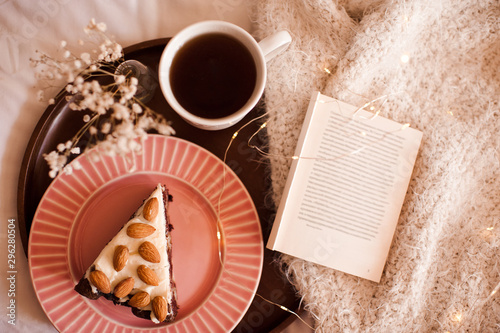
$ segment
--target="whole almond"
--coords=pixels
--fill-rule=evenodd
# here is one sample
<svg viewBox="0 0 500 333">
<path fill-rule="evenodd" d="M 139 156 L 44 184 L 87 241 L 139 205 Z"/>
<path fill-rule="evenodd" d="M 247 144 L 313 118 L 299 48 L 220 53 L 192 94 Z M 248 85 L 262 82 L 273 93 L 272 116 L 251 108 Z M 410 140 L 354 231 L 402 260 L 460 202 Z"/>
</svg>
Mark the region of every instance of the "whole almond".
<svg viewBox="0 0 500 333">
<path fill-rule="evenodd" d="M 158 215 L 159 207 L 159 203 L 157 198 L 153 197 L 148 200 L 144 205 L 143 210 L 143 215 L 145 219 L 151 222 Z"/>
<path fill-rule="evenodd" d="M 147 292 L 143 291 L 140 291 L 137 293 L 129 300 L 128 305 L 129 305 L 136 308 L 141 308 L 146 306 L 149 305 L 150 301 L 150 296 Z"/>
<path fill-rule="evenodd" d="M 156 286 L 160 285 L 159 284 L 159 280 L 155 272 L 150 268 L 144 265 L 140 265 L 137 269 L 137 273 L 140 279 L 145 283 L 149 285 Z"/>
<path fill-rule="evenodd" d="M 92 284 L 100 291 L 103 293 L 110 293 L 111 291 L 111 287 L 110 282 L 108 278 L 103 272 L 98 270 L 93 270 L 89 275 L 89 279 Z"/>
<path fill-rule="evenodd" d="M 153 299 L 152 303 L 152 307 L 154 314 L 159 321 L 162 322 L 166 319 L 168 306 L 166 301 L 164 297 L 162 296 L 157 296 Z"/>
<path fill-rule="evenodd" d="M 145 241 L 139 246 L 138 251 L 141 257 L 145 260 L 154 263 L 160 263 L 161 259 L 160 254 L 158 250 L 155 246 L 155 245 L 148 241 Z"/>
<path fill-rule="evenodd" d="M 152 226 L 147 224 L 141 223 L 133 223 L 128 226 L 127 231 L 127 235 L 132 238 L 144 238 L 152 234 L 157 230 Z"/>
<path fill-rule="evenodd" d="M 114 291 L 114 295 L 118 298 L 122 298 L 128 295 L 132 290 L 134 286 L 134 282 L 135 282 L 133 277 L 129 277 L 124 279 L 118 283 L 115 287 Z"/>
<path fill-rule="evenodd" d="M 128 260 L 129 256 L 129 251 L 127 247 L 122 245 L 120 245 L 115 248 L 115 250 L 113 258 L 113 266 L 116 271 L 121 271 L 125 266 Z"/>
</svg>

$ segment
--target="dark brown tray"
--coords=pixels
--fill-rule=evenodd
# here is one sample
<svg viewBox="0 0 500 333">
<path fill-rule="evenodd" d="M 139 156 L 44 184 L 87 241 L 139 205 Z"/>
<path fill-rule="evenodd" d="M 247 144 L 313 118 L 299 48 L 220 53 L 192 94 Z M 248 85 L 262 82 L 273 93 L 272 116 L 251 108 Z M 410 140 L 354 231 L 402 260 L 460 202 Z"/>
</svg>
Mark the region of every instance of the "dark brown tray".
<svg viewBox="0 0 500 333">
<path fill-rule="evenodd" d="M 49 169 L 42 155 L 54 150 L 57 144 L 69 140 L 82 125 L 82 113 L 71 111 L 63 98 L 47 108 L 38 123 L 27 146 L 20 172 L 18 187 L 18 225 L 24 249 L 27 254 L 28 239 L 33 218 L 39 202 L 52 180 L 48 175 Z M 267 164 L 258 153 L 247 146 L 247 139 L 259 128 L 256 123 L 241 131 L 235 140 L 227 156 L 227 163 L 239 177 L 248 190 L 257 208 L 262 228 L 265 244 L 269 235 L 271 220 L 275 210 L 266 195 L 270 185 L 267 170 Z M 222 159 L 226 148 L 234 132 L 238 129 L 238 125 L 222 131 L 207 131 L 196 128 L 186 123 L 170 108 L 158 87 L 153 98 L 147 105 L 171 121 L 177 137 L 183 138 L 204 147 Z M 265 249 L 262 277 L 258 289 L 258 294 L 276 303 L 283 305 L 292 310 L 297 309 L 299 301 L 292 286 L 282 276 L 274 263 L 275 253 Z M 290 316 L 288 313 L 268 303 L 259 297 L 255 297 L 248 311 L 233 332 L 268 332 L 276 328 Z M 157 73 L 159 60 L 163 50 L 170 38 L 142 42 L 124 49 L 125 59 L 135 59 L 145 64 Z M 265 111 L 261 102 L 240 124 L 244 124 Z M 267 138 L 264 131 L 256 137 L 257 143 L 264 144 Z"/>
</svg>

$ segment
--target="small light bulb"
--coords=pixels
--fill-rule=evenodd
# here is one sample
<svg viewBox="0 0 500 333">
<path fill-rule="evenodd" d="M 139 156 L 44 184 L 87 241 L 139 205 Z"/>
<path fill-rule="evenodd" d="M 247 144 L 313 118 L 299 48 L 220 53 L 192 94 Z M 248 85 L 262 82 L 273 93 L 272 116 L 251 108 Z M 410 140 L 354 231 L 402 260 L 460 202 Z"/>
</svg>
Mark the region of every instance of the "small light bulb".
<svg viewBox="0 0 500 333">
<path fill-rule="evenodd" d="M 324 70 L 326 73 L 331 74 L 331 71 L 327 68 L 325 66 Z"/>
<path fill-rule="evenodd" d="M 493 227 L 490 227 L 486 228 L 486 230 L 491 231 L 495 228 Z"/>
<path fill-rule="evenodd" d="M 296 160 L 300 157 L 296 156 L 292 156 L 293 161 L 294 160 Z"/>
<path fill-rule="evenodd" d="M 410 59 L 410 58 L 408 54 L 403 54 L 400 59 L 402 63 L 408 63 Z"/>
<path fill-rule="evenodd" d="M 239 132 L 235 132 L 232 137 L 232 139 L 235 139 L 237 137 L 238 133 Z"/>
</svg>

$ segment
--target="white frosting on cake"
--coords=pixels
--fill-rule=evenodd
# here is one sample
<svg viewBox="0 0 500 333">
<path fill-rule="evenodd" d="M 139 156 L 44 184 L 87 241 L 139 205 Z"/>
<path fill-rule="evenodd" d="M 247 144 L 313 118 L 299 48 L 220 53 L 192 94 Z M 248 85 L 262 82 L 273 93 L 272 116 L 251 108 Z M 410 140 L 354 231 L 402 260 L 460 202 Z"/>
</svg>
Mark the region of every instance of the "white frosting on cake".
<svg viewBox="0 0 500 333">
<path fill-rule="evenodd" d="M 162 192 L 162 186 L 158 185 L 156 189 L 137 211 L 134 215 L 105 247 L 91 266 L 101 271 L 109 278 L 112 292 L 117 284 L 124 279 L 130 277 L 134 277 L 134 288 L 131 293 L 132 295 L 140 291 L 148 292 L 152 301 L 157 296 L 164 296 L 168 304 L 171 304 L 172 298 L 176 297 L 175 291 L 171 291 L 171 284 L 169 271 L 170 267 L 167 251 L 167 247 L 171 247 L 170 234 L 166 237 L 166 220 L 164 202 Z M 147 237 L 138 239 L 127 236 L 127 227 L 133 223 L 144 223 L 155 227 L 156 231 L 151 235 Z M 146 241 L 152 243 L 157 249 L 161 258 L 159 263 L 152 263 L 147 261 L 141 257 L 138 251 L 139 246 Z M 120 245 L 125 245 L 129 250 L 129 258 L 126 265 L 121 271 L 117 272 L 114 268 L 113 263 L 113 259 L 115 248 Z M 158 286 L 149 285 L 142 281 L 137 274 L 137 267 L 141 265 L 145 265 L 152 269 L 158 276 L 159 284 Z M 156 197 L 159 203 L 157 216 L 151 221 L 147 221 L 142 215 L 144 204 L 152 197 Z M 151 303 L 140 310 L 151 310 L 152 308 Z M 158 322 L 152 311 L 151 312 L 151 318 L 154 322 Z M 126 297 L 119 299 L 123 304 L 130 298 Z M 97 289 L 90 282 L 94 294 Z M 87 279 L 90 272 L 90 268 L 85 275 Z"/>
</svg>

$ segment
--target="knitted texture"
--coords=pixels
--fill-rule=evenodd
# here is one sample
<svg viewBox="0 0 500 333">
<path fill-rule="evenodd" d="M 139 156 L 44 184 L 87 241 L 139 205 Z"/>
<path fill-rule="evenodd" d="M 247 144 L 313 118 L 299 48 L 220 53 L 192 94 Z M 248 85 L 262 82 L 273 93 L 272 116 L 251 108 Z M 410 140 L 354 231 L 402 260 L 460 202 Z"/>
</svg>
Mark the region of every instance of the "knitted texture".
<svg viewBox="0 0 500 333">
<path fill-rule="evenodd" d="M 255 37 L 260 38 L 285 28 L 294 39 L 289 49 L 268 64 L 268 81 L 266 89 L 266 104 L 269 115 L 268 129 L 269 147 L 271 158 L 272 197 L 278 205 L 288 173 L 291 159 L 282 158 L 293 154 L 311 93 L 316 90 L 357 106 L 384 96 L 380 115 L 422 130 L 424 135 L 381 282 L 378 284 L 286 255 L 281 256 L 284 272 L 296 287 L 307 308 L 316 319 L 317 332 L 500 332 L 500 292 L 492 294 L 500 282 L 500 123 L 499 115 L 500 77 L 500 5 L 499 1 L 437 0 L 378 1 L 262 0 L 256 4 L 255 17 L 256 24 Z"/>
</svg>

